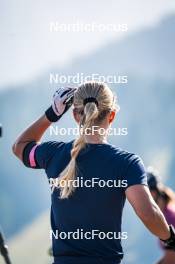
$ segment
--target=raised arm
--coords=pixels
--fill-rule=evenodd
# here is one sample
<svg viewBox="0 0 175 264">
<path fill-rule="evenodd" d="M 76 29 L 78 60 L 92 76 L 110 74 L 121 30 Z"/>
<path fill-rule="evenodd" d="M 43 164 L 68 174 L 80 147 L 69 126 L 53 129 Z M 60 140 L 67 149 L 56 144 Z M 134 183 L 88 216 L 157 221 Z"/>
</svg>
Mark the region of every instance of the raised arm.
<svg viewBox="0 0 175 264">
<path fill-rule="evenodd" d="M 19 136 L 15 142 L 12 147 L 13 152 L 21 161 L 23 158 L 23 153 L 24 149 L 29 142 L 35 141 L 36 143 L 40 140 L 44 133 L 51 124 L 53 122 L 57 122 L 62 116 L 69 108 L 72 105 L 74 93 L 77 90 L 74 88 L 61 88 L 55 92 L 53 99 L 53 102 L 51 108 L 50 106 L 42 117 L 41 117 L 31 125 Z"/>
</svg>

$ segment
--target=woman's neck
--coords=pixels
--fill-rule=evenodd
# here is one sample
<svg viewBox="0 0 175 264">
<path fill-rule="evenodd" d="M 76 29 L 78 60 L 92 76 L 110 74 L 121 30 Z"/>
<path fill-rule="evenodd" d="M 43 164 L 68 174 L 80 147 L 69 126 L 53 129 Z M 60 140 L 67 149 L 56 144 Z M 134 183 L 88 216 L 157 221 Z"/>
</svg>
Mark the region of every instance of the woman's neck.
<svg viewBox="0 0 175 264">
<path fill-rule="evenodd" d="M 85 138 L 86 143 L 95 144 L 103 144 L 107 143 L 107 138 L 105 137 L 102 138 L 98 136 L 92 135 L 86 135 Z"/>
</svg>

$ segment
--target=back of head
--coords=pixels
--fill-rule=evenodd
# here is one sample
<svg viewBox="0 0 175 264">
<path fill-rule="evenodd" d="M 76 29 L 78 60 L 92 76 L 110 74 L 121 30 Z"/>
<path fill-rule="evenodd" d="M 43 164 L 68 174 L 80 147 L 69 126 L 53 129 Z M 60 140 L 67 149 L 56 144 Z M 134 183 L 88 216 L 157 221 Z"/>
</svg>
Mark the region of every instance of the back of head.
<svg viewBox="0 0 175 264">
<path fill-rule="evenodd" d="M 80 121 L 79 125 L 81 130 L 79 137 L 74 141 L 72 150 L 71 151 L 71 159 L 67 167 L 63 171 L 60 175 L 59 182 L 63 180 L 68 183 L 61 188 L 61 183 L 59 186 L 61 190 L 60 198 L 67 198 L 74 190 L 73 185 L 69 183 L 75 179 L 77 171 L 76 159 L 80 151 L 85 147 L 86 143 L 86 139 L 85 132 L 87 128 L 91 128 L 95 125 L 99 125 L 105 118 L 110 111 L 115 110 L 115 111 L 119 109 L 116 105 L 116 99 L 110 89 L 106 84 L 97 82 L 87 82 L 78 87 L 78 88 L 74 95 L 74 110 L 80 117 Z"/>
<path fill-rule="evenodd" d="M 159 196 L 160 197 L 164 200 L 166 204 L 168 204 L 172 202 L 175 202 L 175 195 L 172 189 L 164 185 L 161 181 L 159 175 L 157 171 L 151 167 L 149 167 L 147 171 L 148 186 L 149 186 L 150 191 L 155 191 Z"/>
<path fill-rule="evenodd" d="M 82 114 L 82 122 L 85 124 L 90 122 L 89 126 L 90 125 L 93 124 L 97 124 L 104 119 L 107 113 L 116 108 L 115 103 L 115 99 L 113 94 L 109 87 L 106 84 L 97 82 L 89 82 L 81 85 L 75 93 L 74 100 L 74 106 L 77 111 L 81 114 Z M 90 100 L 88 102 L 88 99 L 92 99 Z"/>
<path fill-rule="evenodd" d="M 160 179 L 157 171 L 151 167 L 148 167 L 147 172 L 147 178 L 149 189 L 152 191 L 156 191 L 158 188 L 159 183 L 160 185 Z"/>
</svg>

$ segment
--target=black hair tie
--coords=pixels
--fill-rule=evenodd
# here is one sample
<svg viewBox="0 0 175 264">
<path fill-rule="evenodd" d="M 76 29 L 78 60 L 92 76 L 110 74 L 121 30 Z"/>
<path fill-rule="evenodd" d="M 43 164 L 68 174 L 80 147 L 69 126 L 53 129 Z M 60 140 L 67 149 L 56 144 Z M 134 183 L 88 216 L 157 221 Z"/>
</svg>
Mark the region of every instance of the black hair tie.
<svg viewBox="0 0 175 264">
<path fill-rule="evenodd" d="M 87 103 L 91 102 L 94 102 L 98 108 L 98 102 L 96 98 L 92 97 L 87 97 L 89 98 L 85 98 L 83 101 L 83 103 L 84 107 Z"/>
</svg>

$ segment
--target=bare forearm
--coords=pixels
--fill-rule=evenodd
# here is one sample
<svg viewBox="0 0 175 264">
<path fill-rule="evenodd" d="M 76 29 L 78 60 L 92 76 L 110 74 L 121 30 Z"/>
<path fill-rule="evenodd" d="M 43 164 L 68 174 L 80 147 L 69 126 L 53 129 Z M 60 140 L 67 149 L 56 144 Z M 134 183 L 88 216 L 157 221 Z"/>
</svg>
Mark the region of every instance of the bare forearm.
<svg viewBox="0 0 175 264">
<path fill-rule="evenodd" d="M 147 186 L 135 185 L 137 186 L 132 186 L 127 189 L 126 194 L 128 201 L 130 202 L 139 218 L 140 218 L 146 227 L 155 235 L 161 239 L 164 240 L 168 239 L 170 236 L 169 226 L 168 225 L 163 214 L 153 199 L 153 198 Z"/>
<path fill-rule="evenodd" d="M 169 239 L 170 235 L 169 227 L 165 218 L 163 214 L 157 205 L 155 203 L 152 208 L 151 210 L 146 217 L 140 216 L 142 217 L 140 217 L 145 226 L 156 236 L 163 240 Z"/>
<path fill-rule="evenodd" d="M 41 117 L 37 120 L 24 131 L 18 138 L 16 142 L 25 142 L 34 140 L 35 141 L 39 141 L 43 135 L 44 133 L 51 124 L 51 121 L 50 123 L 44 114 L 42 117 Z"/>
<path fill-rule="evenodd" d="M 34 141 L 38 142 L 40 140 L 44 133 L 51 124 L 51 122 L 47 119 L 45 115 L 43 115 L 25 130 L 17 139 L 13 146 L 13 153 L 21 159 L 22 157 L 22 153 L 25 146 L 28 142 Z"/>
</svg>

